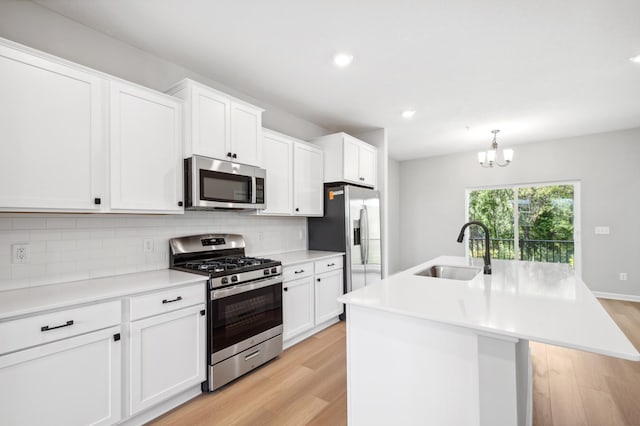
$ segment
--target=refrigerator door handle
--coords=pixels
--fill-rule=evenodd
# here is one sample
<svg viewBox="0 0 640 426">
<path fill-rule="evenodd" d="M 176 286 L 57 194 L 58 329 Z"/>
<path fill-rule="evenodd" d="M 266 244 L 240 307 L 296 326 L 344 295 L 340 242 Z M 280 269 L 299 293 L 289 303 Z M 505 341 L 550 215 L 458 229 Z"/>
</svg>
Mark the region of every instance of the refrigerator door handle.
<svg viewBox="0 0 640 426">
<path fill-rule="evenodd" d="M 363 207 L 360 211 L 359 219 L 360 229 L 360 248 L 361 260 L 361 264 L 365 264 L 366 255 L 365 242 L 366 232 L 365 234 L 366 228 L 365 230 L 366 223 L 365 225 L 366 219 L 366 212 Z"/>
<path fill-rule="evenodd" d="M 368 264 L 369 258 L 369 234 L 368 211 L 365 205 L 361 211 L 361 227 L 363 234 L 361 247 L 363 247 L 363 264 Z"/>
</svg>

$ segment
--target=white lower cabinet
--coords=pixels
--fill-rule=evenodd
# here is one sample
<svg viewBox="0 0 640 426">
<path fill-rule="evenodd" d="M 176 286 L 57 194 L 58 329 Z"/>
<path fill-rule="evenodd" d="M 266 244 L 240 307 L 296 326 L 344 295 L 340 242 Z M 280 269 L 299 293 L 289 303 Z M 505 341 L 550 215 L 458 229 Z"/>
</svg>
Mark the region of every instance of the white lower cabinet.
<svg viewBox="0 0 640 426">
<path fill-rule="evenodd" d="M 130 329 L 130 349 L 129 353 L 130 371 L 129 390 L 131 416 L 195 385 L 201 384 L 206 378 L 205 361 L 206 349 L 206 325 L 205 304 L 194 306 L 132 322 Z"/>
<path fill-rule="evenodd" d="M 283 296 L 283 321 L 284 325 L 283 340 L 285 341 L 314 327 L 314 293 L 313 276 L 312 276 L 283 283 L 284 298 Z"/>
<path fill-rule="evenodd" d="M 336 300 L 343 294 L 343 270 L 336 270 L 316 275 L 315 290 L 315 320 L 318 324 L 331 319 L 341 314 L 343 309 L 341 303 Z"/>
<path fill-rule="evenodd" d="M 47 344 L 0 356 L 0 423 L 8 425 L 28 425 L 45 424 L 70 426 L 75 425 L 110 425 L 118 422 L 121 418 L 121 346 L 120 325 Z"/>
<path fill-rule="evenodd" d="M 332 324 L 331 320 L 336 320 L 343 310 L 341 303 L 337 302 L 338 297 L 343 294 L 343 256 L 339 255 L 314 262 L 300 263 L 283 267 L 283 275 L 284 279 L 283 288 L 283 322 L 284 328 L 283 339 L 285 347 L 294 344 Z"/>
</svg>

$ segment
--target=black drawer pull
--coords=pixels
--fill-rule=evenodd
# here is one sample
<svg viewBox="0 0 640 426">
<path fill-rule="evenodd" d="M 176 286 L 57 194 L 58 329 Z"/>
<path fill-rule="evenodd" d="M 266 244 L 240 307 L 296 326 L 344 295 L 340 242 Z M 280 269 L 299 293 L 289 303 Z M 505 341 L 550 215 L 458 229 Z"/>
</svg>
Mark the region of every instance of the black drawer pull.
<svg viewBox="0 0 640 426">
<path fill-rule="evenodd" d="M 166 304 L 179 301 L 183 299 L 181 298 L 183 297 L 179 296 L 177 298 L 169 300 L 165 299 L 161 302 L 164 304 Z"/>
<path fill-rule="evenodd" d="M 304 272 L 303 268 L 302 270 L 296 271 L 293 272 L 296 274 L 303 273 Z"/>
<path fill-rule="evenodd" d="M 74 320 L 70 320 L 65 323 L 65 324 L 57 326 L 52 327 L 48 326 L 45 326 L 41 327 L 41 332 L 43 332 L 61 328 L 73 325 L 74 324 Z"/>
<path fill-rule="evenodd" d="M 327 264 L 327 267 L 330 267 L 335 266 L 335 263 L 330 263 L 332 264 Z"/>
<path fill-rule="evenodd" d="M 287 289 L 289 288 L 285 287 L 282 289 L 286 292 L 289 290 Z"/>
</svg>

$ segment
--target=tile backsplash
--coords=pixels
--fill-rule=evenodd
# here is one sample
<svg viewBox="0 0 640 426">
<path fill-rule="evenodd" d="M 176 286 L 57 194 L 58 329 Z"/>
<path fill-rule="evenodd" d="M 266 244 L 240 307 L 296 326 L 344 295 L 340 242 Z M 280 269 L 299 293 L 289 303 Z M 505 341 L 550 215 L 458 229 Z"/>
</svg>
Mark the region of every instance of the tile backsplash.
<svg viewBox="0 0 640 426">
<path fill-rule="evenodd" d="M 307 218 L 287 217 L 267 217 L 235 212 L 188 212 L 183 215 L 158 216 L 154 215 L 56 214 L 24 214 L 0 213 L 0 291 L 12 289 L 135 272 L 168 268 L 169 259 L 168 238 L 203 233 L 237 233 L 245 236 L 247 254 L 259 256 L 307 249 Z M 12 262 L 12 248 L 13 244 L 28 244 L 30 263 L 17 264 Z M 144 252 L 145 239 L 153 241 L 151 251 Z"/>
</svg>

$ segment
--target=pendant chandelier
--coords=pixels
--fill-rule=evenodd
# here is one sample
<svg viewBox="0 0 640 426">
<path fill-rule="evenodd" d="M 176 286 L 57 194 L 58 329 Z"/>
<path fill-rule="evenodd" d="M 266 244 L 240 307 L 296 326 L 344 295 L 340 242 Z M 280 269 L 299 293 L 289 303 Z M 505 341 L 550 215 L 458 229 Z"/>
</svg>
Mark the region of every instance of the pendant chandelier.
<svg viewBox="0 0 640 426">
<path fill-rule="evenodd" d="M 501 130 L 492 130 L 493 135 L 493 140 L 490 149 L 486 151 L 478 152 L 478 160 L 481 166 L 485 168 L 493 168 L 495 165 L 501 167 L 505 167 L 509 165 L 512 161 L 514 152 L 512 149 L 504 149 L 501 154 L 502 162 L 499 161 L 498 157 L 498 145 L 496 139 L 497 134 Z"/>
</svg>

